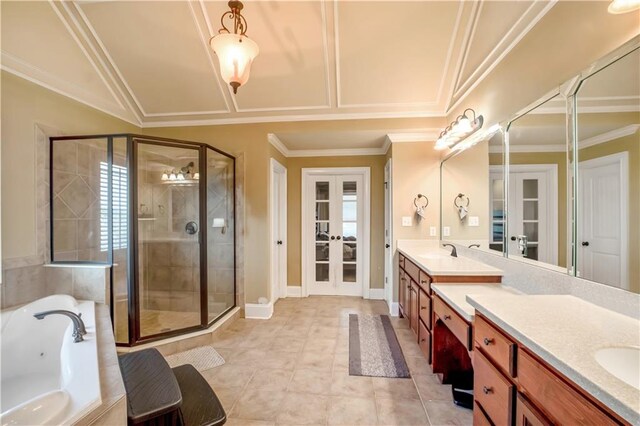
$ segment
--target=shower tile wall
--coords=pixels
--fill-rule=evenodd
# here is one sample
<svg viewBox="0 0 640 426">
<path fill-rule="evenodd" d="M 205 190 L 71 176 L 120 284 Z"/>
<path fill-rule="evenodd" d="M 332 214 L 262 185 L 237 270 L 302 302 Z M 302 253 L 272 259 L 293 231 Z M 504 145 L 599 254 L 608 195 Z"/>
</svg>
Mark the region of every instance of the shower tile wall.
<svg viewBox="0 0 640 426">
<path fill-rule="evenodd" d="M 107 262 L 107 250 L 100 248 L 100 174 L 101 168 L 100 163 L 107 163 L 106 143 L 103 139 L 98 141 L 61 141 L 55 142 L 53 153 L 53 199 L 55 216 L 53 222 L 54 252 L 54 260 L 59 261 L 72 260 Z"/>
</svg>

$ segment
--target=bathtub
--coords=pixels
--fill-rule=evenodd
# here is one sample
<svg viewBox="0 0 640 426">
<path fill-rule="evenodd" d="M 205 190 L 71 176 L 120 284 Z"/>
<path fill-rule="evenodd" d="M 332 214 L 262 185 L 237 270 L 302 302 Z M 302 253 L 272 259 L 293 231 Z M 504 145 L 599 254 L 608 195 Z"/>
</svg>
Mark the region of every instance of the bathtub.
<svg viewBox="0 0 640 426">
<path fill-rule="evenodd" d="M 65 295 L 53 295 L 33 302 L 16 309 L 1 312 L 1 381 L 0 424 L 7 425 L 73 424 L 101 404 L 94 301 L 76 301 L 73 297 Z M 87 331 L 83 342 L 73 343 L 73 325 L 69 318 L 59 315 L 52 315 L 38 321 L 32 314 L 50 309 L 63 309 L 80 313 Z"/>
</svg>

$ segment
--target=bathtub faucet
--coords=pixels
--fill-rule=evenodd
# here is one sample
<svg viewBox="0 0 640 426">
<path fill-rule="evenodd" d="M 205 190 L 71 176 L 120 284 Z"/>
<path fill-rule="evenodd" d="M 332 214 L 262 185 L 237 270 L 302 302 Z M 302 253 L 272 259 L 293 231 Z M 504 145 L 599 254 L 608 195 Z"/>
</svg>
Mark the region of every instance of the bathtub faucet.
<svg viewBox="0 0 640 426">
<path fill-rule="evenodd" d="M 63 315 L 69 317 L 73 323 L 74 328 L 73 335 L 74 341 L 75 343 L 80 342 L 84 340 L 82 336 L 86 334 L 85 324 L 81 318 L 81 314 L 77 314 L 71 311 L 65 310 L 51 310 L 34 314 L 34 317 L 39 320 L 42 320 L 46 317 L 50 315 Z"/>
</svg>

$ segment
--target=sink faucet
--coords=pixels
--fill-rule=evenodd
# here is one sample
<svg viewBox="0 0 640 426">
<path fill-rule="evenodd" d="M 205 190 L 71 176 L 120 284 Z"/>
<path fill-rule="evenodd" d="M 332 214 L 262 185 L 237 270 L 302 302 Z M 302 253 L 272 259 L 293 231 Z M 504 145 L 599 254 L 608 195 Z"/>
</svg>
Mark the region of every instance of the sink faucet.
<svg viewBox="0 0 640 426">
<path fill-rule="evenodd" d="M 451 244 L 443 244 L 443 247 L 447 247 L 448 246 L 452 248 L 451 252 L 451 256 L 454 257 L 458 257 L 457 252 L 457 250 L 455 246 Z"/>
<path fill-rule="evenodd" d="M 34 317 L 39 320 L 42 320 L 46 317 L 50 315 L 63 315 L 69 317 L 73 323 L 74 329 L 73 336 L 75 344 L 84 340 L 82 336 L 86 334 L 86 330 L 84 322 L 81 318 L 81 314 L 77 314 L 71 311 L 65 310 L 51 310 L 34 314 Z"/>
<path fill-rule="evenodd" d="M 468 248 L 472 248 L 477 247 L 475 248 L 480 248 L 480 244 L 475 243 L 470 245 L 469 244 Z"/>
</svg>

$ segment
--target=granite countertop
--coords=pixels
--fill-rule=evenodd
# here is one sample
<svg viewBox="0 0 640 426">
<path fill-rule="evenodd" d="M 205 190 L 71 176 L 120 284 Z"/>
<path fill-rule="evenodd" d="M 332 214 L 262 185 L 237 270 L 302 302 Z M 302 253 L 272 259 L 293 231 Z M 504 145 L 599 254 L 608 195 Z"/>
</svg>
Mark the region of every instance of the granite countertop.
<svg viewBox="0 0 640 426">
<path fill-rule="evenodd" d="M 442 276 L 502 276 L 504 271 L 475 260 L 463 257 L 452 257 L 449 250 L 431 247 L 409 246 L 400 246 L 399 244 L 398 249 L 402 254 L 431 275 Z"/>
<path fill-rule="evenodd" d="M 431 289 L 442 299 L 467 321 L 472 322 L 475 315 L 475 308 L 469 304 L 466 298 L 469 295 L 519 295 L 523 293 L 511 287 L 499 284 L 484 283 L 480 284 L 458 283 L 450 283 L 442 284 L 431 283 Z"/>
<path fill-rule="evenodd" d="M 640 321 L 590 303 L 574 296 L 566 295 L 470 295 L 466 297 L 468 303 L 541 358 L 587 392 L 610 408 L 632 424 L 640 424 L 640 390 L 622 381 L 604 369 L 595 359 L 595 352 L 602 348 L 613 347 L 640 347 Z"/>
</svg>

